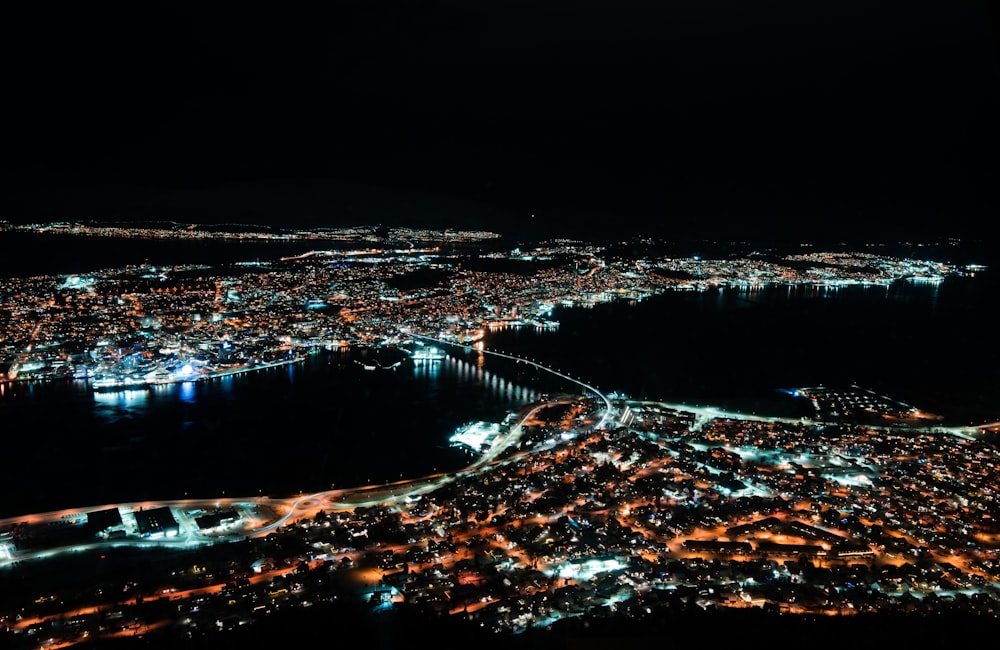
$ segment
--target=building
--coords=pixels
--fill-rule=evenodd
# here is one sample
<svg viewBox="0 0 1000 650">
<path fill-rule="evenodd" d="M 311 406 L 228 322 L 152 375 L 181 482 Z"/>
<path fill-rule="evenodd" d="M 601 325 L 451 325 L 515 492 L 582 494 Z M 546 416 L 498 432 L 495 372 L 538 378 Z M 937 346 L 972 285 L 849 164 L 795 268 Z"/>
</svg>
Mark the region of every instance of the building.
<svg viewBox="0 0 1000 650">
<path fill-rule="evenodd" d="M 133 513 L 136 520 L 139 536 L 152 538 L 176 536 L 179 532 L 179 524 L 174 518 L 169 507 L 160 507 L 147 510 L 140 510 Z"/>
<path fill-rule="evenodd" d="M 96 534 L 109 534 L 115 531 L 124 531 L 124 523 L 118 508 L 114 507 L 87 513 L 87 526 Z"/>
</svg>

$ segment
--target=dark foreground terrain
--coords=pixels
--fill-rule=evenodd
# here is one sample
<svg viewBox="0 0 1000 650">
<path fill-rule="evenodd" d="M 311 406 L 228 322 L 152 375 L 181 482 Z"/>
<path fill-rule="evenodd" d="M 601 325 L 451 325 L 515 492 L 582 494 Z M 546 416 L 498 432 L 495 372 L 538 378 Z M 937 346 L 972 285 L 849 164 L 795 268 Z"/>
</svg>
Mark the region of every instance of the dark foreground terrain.
<svg viewBox="0 0 1000 650">
<path fill-rule="evenodd" d="M 442 619 L 438 615 L 404 607 L 390 613 L 372 614 L 362 602 L 316 605 L 308 610 L 297 609 L 270 616 L 254 625 L 182 640 L 171 633 L 151 634 L 141 638 L 105 639 L 76 646 L 83 649 L 121 650 L 171 648 L 192 650 L 261 647 L 320 647 L 345 643 L 374 650 L 414 649 L 461 646 L 482 649 L 529 650 L 556 648 L 601 649 L 619 647 L 662 647 L 681 643 L 711 647 L 757 648 L 794 647 L 842 649 L 906 647 L 950 647 L 964 640 L 973 642 L 994 638 L 1000 630 L 1000 618 L 969 614 L 860 615 L 832 617 L 801 616 L 773 613 L 755 609 L 708 612 L 694 606 L 648 621 L 582 618 L 548 629 L 531 629 L 515 635 L 487 632 L 459 621 Z"/>
</svg>

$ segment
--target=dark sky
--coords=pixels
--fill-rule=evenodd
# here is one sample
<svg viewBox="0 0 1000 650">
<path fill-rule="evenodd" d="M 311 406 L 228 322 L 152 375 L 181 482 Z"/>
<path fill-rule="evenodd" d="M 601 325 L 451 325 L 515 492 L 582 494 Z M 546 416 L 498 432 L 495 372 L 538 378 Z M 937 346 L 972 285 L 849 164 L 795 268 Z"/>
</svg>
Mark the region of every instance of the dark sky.
<svg viewBox="0 0 1000 650">
<path fill-rule="evenodd" d="M 883 233 L 981 233 L 983 219 L 999 214 L 1000 73 L 996 8 L 969 0 L 932 1 L 746 2 L 711 0 L 633 2 L 380 2 L 337 0 L 319 12 L 276 4 L 204 8 L 201 3 L 76 3 L 5 10 L 3 48 L 5 125 L 1 219 L 30 220 L 111 218 L 338 226 L 374 223 L 441 227 L 534 228 L 574 234 L 603 228 L 617 232 L 672 232 L 744 237 L 774 230 L 805 237 L 821 233 L 847 237 L 861 226 Z"/>
</svg>

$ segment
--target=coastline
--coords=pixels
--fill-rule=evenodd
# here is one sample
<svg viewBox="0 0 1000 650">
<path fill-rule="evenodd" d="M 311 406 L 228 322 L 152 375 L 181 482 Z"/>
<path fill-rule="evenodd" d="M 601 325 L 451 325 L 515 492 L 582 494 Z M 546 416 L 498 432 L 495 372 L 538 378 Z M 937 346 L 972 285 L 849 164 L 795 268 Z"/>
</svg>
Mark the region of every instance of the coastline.
<svg viewBox="0 0 1000 650">
<path fill-rule="evenodd" d="M 253 364 L 245 364 L 238 367 L 213 370 L 191 375 L 173 376 L 167 379 L 145 379 L 130 381 L 114 382 L 106 385 L 96 384 L 94 379 L 89 380 L 95 391 L 110 392 L 125 390 L 148 388 L 161 385 L 206 381 L 213 379 L 236 375 L 300 363 L 306 360 L 309 354 L 302 354 L 291 358 Z"/>
</svg>

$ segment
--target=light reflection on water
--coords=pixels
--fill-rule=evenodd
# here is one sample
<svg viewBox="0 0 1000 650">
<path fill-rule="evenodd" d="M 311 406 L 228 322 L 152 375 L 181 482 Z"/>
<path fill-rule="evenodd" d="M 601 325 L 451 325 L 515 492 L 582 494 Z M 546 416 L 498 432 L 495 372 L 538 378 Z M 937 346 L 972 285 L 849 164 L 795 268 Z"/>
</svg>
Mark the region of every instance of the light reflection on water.
<svg viewBox="0 0 1000 650">
<path fill-rule="evenodd" d="M 150 388 L 94 392 L 86 380 L 3 384 L 0 399 L 8 456 L 23 459 L 5 472 L 3 481 L 27 497 L 22 507 L 10 501 L 0 516 L 64 507 L 134 500 L 228 493 L 271 494 L 417 476 L 460 468 L 470 457 L 448 444 L 455 429 L 471 420 L 496 419 L 538 397 L 529 382 L 507 379 L 504 362 L 478 367 L 479 359 L 451 356 L 430 364 L 403 363 L 395 370 L 364 371 L 350 355 L 335 351 L 311 355 L 302 363 L 200 381 L 155 385 Z"/>
<path fill-rule="evenodd" d="M 26 496 L 29 511 L 41 511 L 70 497 L 100 504 L 122 498 L 171 498 L 178 494 L 271 493 L 312 486 L 347 485 L 362 480 L 419 475 L 464 464 L 468 458 L 446 447 L 454 428 L 470 420 L 499 420 L 506 411 L 534 400 L 538 393 L 567 389 L 515 362 L 473 352 L 449 349 L 447 358 L 428 364 L 404 364 L 396 370 L 363 371 L 351 351 L 326 351 L 293 365 L 205 381 L 156 386 L 149 390 L 95 393 L 82 381 L 0 384 L 0 415 L 7 457 L 19 459 L 7 465 L 0 487 Z M 777 287 L 659 297 L 631 306 L 600 306 L 585 310 L 557 310 L 558 330 L 541 333 L 531 329 L 489 333 L 486 346 L 538 359 L 602 387 L 637 397 L 678 401 L 738 395 L 756 387 L 767 390 L 854 381 L 936 413 L 937 404 L 960 377 L 975 388 L 988 381 L 998 362 L 988 319 L 969 306 L 988 304 L 994 294 L 948 280 L 937 285 L 907 283 L 838 289 Z M 980 391 L 995 407 L 995 392 Z M 754 393 L 749 408 L 763 404 Z M 957 406 L 980 407 L 970 400 Z"/>
<path fill-rule="evenodd" d="M 115 412 L 130 411 L 137 412 L 143 410 L 147 407 L 150 397 L 148 389 L 125 389 L 117 391 L 97 391 L 93 393 L 95 408 Z"/>
<path fill-rule="evenodd" d="M 197 404 L 217 400 L 240 400 L 240 392 L 250 385 L 273 379 L 279 373 L 284 379 L 283 385 L 292 387 L 298 380 L 309 381 L 321 364 L 312 363 L 307 359 L 305 364 L 299 363 L 247 373 L 217 377 L 205 380 L 155 384 L 145 388 L 93 391 L 86 380 L 74 380 L 72 389 L 78 399 L 92 399 L 95 413 L 112 422 L 124 416 L 143 417 L 152 409 L 163 408 L 171 403 Z M 362 376 L 362 380 L 386 376 L 388 372 L 403 381 L 415 381 L 422 389 L 432 390 L 441 387 L 442 383 L 463 384 L 482 391 L 488 401 L 510 402 L 512 406 L 528 403 L 537 397 L 538 391 L 525 384 L 519 384 L 501 374 L 484 368 L 481 354 L 474 363 L 451 355 L 440 361 L 403 365 L 397 370 L 375 370 Z M 37 394 L 39 382 L 20 384 L 26 397 Z M 5 394 L 7 384 L 0 384 L 0 397 Z M 345 372 L 349 369 L 345 365 L 338 370 Z M 495 365 L 504 365 L 498 359 Z"/>
<path fill-rule="evenodd" d="M 194 403 L 196 400 L 196 395 L 195 382 L 186 381 L 180 383 L 178 387 L 178 398 L 182 401 L 188 403 Z"/>
</svg>

